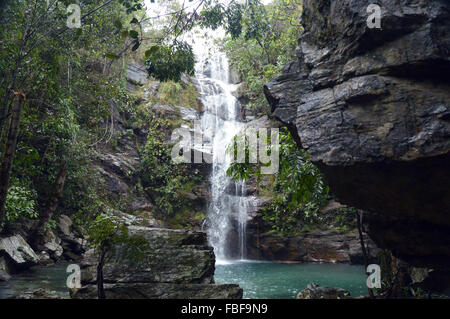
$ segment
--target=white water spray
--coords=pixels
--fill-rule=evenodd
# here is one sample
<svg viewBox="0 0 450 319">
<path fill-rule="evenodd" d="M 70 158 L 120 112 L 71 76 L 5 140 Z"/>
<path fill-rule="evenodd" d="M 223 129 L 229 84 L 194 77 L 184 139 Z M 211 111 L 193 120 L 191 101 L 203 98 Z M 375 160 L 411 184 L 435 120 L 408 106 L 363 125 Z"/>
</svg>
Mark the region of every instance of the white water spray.
<svg viewBox="0 0 450 319">
<path fill-rule="evenodd" d="M 230 83 L 230 70 L 227 57 L 224 53 L 217 50 L 213 52 L 206 52 L 202 50 L 195 50 L 197 60 L 196 67 L 196 73 L 197 85 L 204 110 L 201 120 L 204 143 L 210 143 L 212 150 L 212 170 L 210 178 L 211 184 L 211 200 L 208 210 L 207 232 L 210 243 L 213 247 L 218 263 L 225 262 L 232 257 L 236 258 L 245 259 L 245 243 L 247 216 L 247 207 L 245 195 L 246 188 L 244 182 L 234 183 L 227 177 L 226 172 L 231 163 L 231 157 L 225 150 L 243 127 L 243 123 L 238 121 L 239 109 L 239 104 L 237 100 L 232 94 L 233 87 Z M 233 228 L 233 223 L 237 225 L 238 244 L 230 235 Z"/>
</svg>

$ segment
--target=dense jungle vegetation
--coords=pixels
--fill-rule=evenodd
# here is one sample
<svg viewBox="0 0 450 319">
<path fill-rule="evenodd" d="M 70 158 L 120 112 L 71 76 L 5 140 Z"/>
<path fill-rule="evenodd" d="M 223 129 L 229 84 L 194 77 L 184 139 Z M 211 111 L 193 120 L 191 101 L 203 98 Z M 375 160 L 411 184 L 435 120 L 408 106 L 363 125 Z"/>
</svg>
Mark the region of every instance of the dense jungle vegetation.
<svg viewBox="0 0 450 319">
<path fill-rule="evenodd" d="M 38 219 L 41 228 L 54 226 L 54 214 L 63 211 L 82 226 L 100 214 L 121 208 L 121 200 L 114 201 L 107 197 L 92 165 L 104 149 L 116 147 L 119 134 L 115 130 L 114 113 L 127 114 L 126 118 L 132 128 L 149 127 L 148 139 L 140 148 L 141 165 L 135 173 L 140 181 L 133 191 L 149 194 L 155 204 L 155 217 L 184 226 L 185 211 L 193 209 L 183 197 L 202 177 L 192 177 L 186 168 L 174 167 L 170 160 L 170 145 L 165 143 L 165 133 L 181 123 L 161 118 L 147 107 L 138 103 L 141 96 L 127 92 L 124 74 L 128 63 L 134 61 L 145 63 L 149 76 L 162 83 L 157 96 L 149 103 L 180 104 L 198 109 L 197 93 L 193 85 L 180 82 L 182 73 L 192 75 L 195 61 L 191 45 L 181 36 L 196 27 L 216 29 L 222 26 L 227 33 L 222 46 L 229 57 L 231 65 L 241 79 L 239 94 L 248 98 L 247 108 L 261 115 L 270 112 L 261 87 L 279 73 L 283 65 L 294 58 L 297 39 L 302 29 L 300 24 L 301 0 L 276 0 L 266 6 L 257 1 L 231 2 L 227 5 L 213 1 L 201 1 L 198 7 L 188 10 L 177 2 L 167 3 L 165 11 L 152 16 L 144 10 L 143 2 L 138 0 L 94 1 L 80 1 L 81 25 L 72 29 L 67 27 L 70 1 L 31 1 L 9 0 L 2 3 L 0 18 L 2 24 L 10 27 L 1 29 L 0 65 L 1 129 L 2 185 L 0 191 L 0 221 L 2 228 L 22 217 Z M 275 230 L 284 233 L 293 233 L 306 224 L 318 223 L 317 212 L 327 199 L 328 189 L 319 172 L 308 160 L 307 154 L 297 148 L 288 131 L 282 127 L 281 166 L 269 190 L 274 200 L 265 211 L 265 217 Z M 233 165 L 229 170 L 235 179 L 247 179 L 256 170 L 247 166 Z M 193 211 L 195 218 L 205 218 L 198 211 Z"/>
</svg>

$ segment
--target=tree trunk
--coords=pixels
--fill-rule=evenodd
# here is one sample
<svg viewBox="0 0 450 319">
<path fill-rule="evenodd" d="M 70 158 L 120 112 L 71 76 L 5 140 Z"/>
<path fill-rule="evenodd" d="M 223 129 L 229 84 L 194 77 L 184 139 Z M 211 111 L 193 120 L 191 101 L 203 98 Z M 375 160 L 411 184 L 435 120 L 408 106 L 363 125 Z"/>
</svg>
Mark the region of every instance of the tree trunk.
<svg viewBox="0 0 450 319">
<path fill-rule="evenodd" d="M 22 110 L 25 100 L 25 96 L 21 93 L 15 93 L 11 114 L 11 118 L 7 136 L 3 156 L 1 163 L 0 172 L 0 232 L 2 228 L 2 224 L 4 220 L 5 212 L 5 207 L 10 176 L 15 153 L 17 142 L 18 132 L 21 114 Z"/>
<path fill-rule="evenodd" d="M 97 283 L 98 299 L 106 299 L 103 283 L 103 269 L 105 260 L 105 256 L 106 252 L 103 248 L 100 252 L 100 258 L 99 262 L 97 266 Z"/>
<path fill-rule="evenodd" d="M 45 225 L 52 217 L 57 208 L 59 203 L 59 199 L 61 198 L 67 172 L 65 168 L 65 161 L 61 165 L 58 175 L 56 179 L 54 192 L 49 201 L 47 208 L 43 212 L 43 213 L 40 217 L 39 222 L 36 228 L 32 237 L 33 238 L 32 247 L 36 249 L 38 248 L 40 236 L 43 234 Z"/>
<path fill-rule="evenodd" d="M 362 250 L 363 257 L 366 271 L 367 271 L 368 263 L 368 258 L 366 248 L 363 237 L 362 224 L 362 222 L 363 212 L 358 212 L 357 215 L 357 226 L 359 234 L 360 242 Z M 374 298 L 374 295 L 372 289 L 368 288 L 369 294 L 371 298 Z M 366 272 L 366 276 L 370 274 Z"/>
</svg>

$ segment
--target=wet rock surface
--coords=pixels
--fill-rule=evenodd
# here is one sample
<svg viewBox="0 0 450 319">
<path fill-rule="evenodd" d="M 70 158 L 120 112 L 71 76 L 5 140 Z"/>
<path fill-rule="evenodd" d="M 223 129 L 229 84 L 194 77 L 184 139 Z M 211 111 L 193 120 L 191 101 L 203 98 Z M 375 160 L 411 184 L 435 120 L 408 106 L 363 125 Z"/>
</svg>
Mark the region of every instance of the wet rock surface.
<svg viewBox="0 0 450 319">
<path fill-rule="evenodd" d="M 150 253 L 143 266 L 120 264 L 110 262 L 105 265 L 104 270 L 105 290 L 107 298 L 242 298 L 242 290 L 236 285 L 214 285 L 214 269 L 215 259 L 212 247 L 208 246 L 205 233 L 199 232 L 130 226 L 129 229 L 131 234 L 141 235 L 146 238 L 150 246 Z M 96 279 L 97 256 L 93 250 L 86 253 L 81 263 L 82 275 L 81 280 L 83 288 L 72 290 L 71 294 L 72 298 L 97 298 Z"/>
<path fill-rule="evenodd" d="M 340 288 L 330 287 L 322 287 L 315 283 L 310 283 L 312 284 L 308 284 L 307 288 L 299 292 L 296 298 L 299 299 L 350 299 L 350 292 Z"/>
<path fill-rule="evenodd" d="M 347 0 L 321 1 L 305 0 L 304 5 L 303 22 L 305 30 L 300 39 L 296 59 L 285 67 L 281 76 L 268 83 L 264 89 L 274 115 L 289 127 L 299 145 L 307 150 L 312 160 L 323 172 L 333 193 L 341 202 L 370 212 L 368 233 L 379 247 L 389 249 L 398 257 L 417 266 L 447 269 L 450 262 L 449 238 L 450 224 L 450 189 L 447 184 L 450 179 L 450 122 L 450 84 L 447 77 L 450 67 L 450 4 L 446 1 L 380 1 L 382 29 L 368 29 L 366 22 L 368 16 L 366 9 L 371 1 L 351 1 Z"/>
<path fill-rule="evenodd" d="M 317 231 L 307 232 L 294 236 L 283 236 L 272 233 L 266 233 L 259 235 L 250 233 L 247 242 L 247 254 L 250 259 L 299 262 L 327 262 L 338 263 L 365 264 L 357 231 L 347 232 L 331 231 Z M 366 246 L 368 246 L 369 262 L 376 262 L 376 255 L 379 250 L 367 235 L 364 238 Z"/>
<path fill-rule="evenodd" d="M 30 267 L 37 264 L 39 260 L 38 256 L 21 235 L 15 235 L 7 237 L 0 238 L 0 262 L 4 272 L 13 272 Z"/>
<path fill-rule="evenodd" d="M 55 294 L 52 293 L 44 289 L 40 288 L 38 289 L 25 291 L 25 292 L 18 293 L 12 297 L 10 298 L 13 299 L 68 299 L 67 297 L 63 297 L 59 295 Z"/>
</svg>

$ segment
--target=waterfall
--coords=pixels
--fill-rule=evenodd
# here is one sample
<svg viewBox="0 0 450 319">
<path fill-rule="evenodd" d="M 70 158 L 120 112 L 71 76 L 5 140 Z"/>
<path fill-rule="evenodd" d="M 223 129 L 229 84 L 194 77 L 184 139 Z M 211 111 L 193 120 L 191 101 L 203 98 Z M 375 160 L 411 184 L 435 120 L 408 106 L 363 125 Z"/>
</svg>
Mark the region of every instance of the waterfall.
<svg viewBox="0 0 450 319">
<path fill-rule="evenodd" d="M 212 151 L 212 171 L 210 176 L 211 188 L 211 199 L 209 204 L 206 229 L 209 241 L 214 248 L 215 255 L 219 263 L 231 258 L 245 259 L 245 243 L 247 215 L 244 182 L 232 182 L 226 174 L 233 158 L 225 151 L 232 139 L 243 127 L 243 123 L 238 121 L 239 113 L 239 103 L 232 93 L 232 84 L 230 84 L 230 70 L 227 57 L 223 52 L 215 51 L 196 55 L 196 75 L 197 85 L 204 110 L 201 120 L 201 124 L 203 135 L 203 143 L 210 144 Z M 233 231 L 237 232 L 237 239 L 231 237 Z"/>
</svg>

